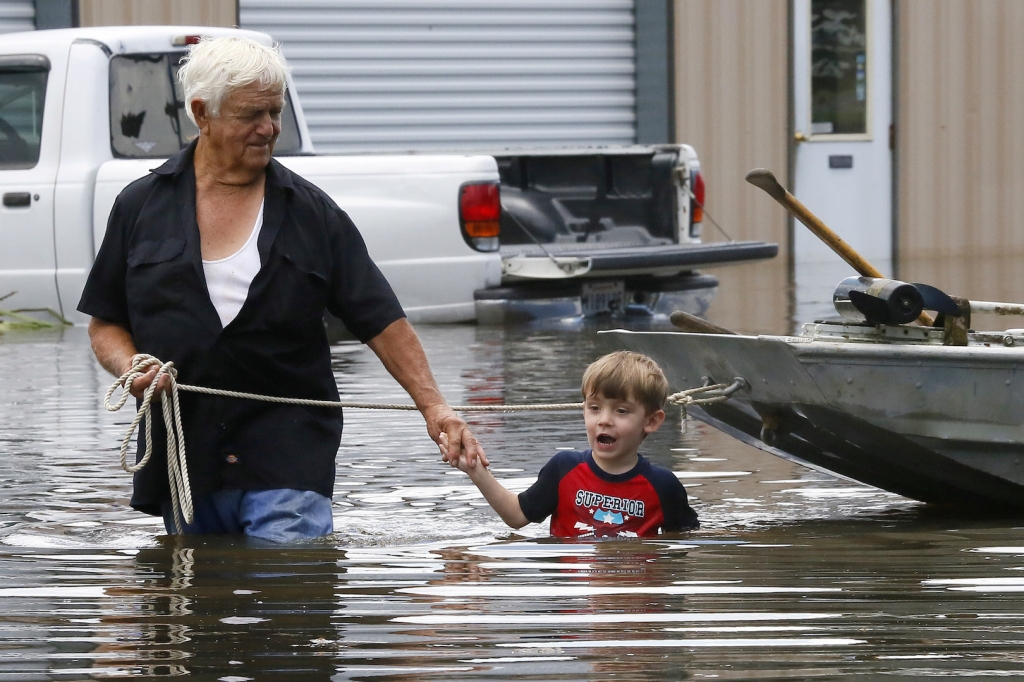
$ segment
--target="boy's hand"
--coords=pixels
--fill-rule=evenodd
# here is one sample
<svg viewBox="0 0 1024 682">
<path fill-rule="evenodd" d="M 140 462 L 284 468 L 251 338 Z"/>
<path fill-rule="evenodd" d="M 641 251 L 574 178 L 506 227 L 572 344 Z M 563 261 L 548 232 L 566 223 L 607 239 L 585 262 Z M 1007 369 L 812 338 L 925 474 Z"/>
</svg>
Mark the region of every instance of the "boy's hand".
<svg viewBox="0 0 1024 682">
<path fill-rule="evenodd" d="M 478 466 L 486 466 L 487 461 L 486 454 L 483 450 L 482 446 L 477 445 L 479 451 L 480 457 L 474 459 L 471 464 L 469 458 L 464 454 L 453 453 L 449 451 L 447 434 L 443 432 L 439 436 L 439 449 L 442 455 L 442 460 L 466 473 L 470 473 L 470 471 Z"/>
</svg>

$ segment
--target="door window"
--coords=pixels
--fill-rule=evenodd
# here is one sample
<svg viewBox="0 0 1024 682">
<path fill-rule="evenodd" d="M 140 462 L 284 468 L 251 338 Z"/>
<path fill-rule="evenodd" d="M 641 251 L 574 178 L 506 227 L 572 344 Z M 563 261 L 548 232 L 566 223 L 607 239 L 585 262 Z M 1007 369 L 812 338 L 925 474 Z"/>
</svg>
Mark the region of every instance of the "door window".
<svg viewBox="0 0 1024 682">
<path fill-rule="evenodd" d="M 45 57 L 30 55 L 23 57 L 9 57 L 0 59 L 0 169 L 25 169 L 34 167 L 39 161 L 40 145 L 45 95 L 49 64 Z"/>
<path fill-rule="evenodd" d="M 811 0 L 811 136 L 825 135 L 866 136 L 870 133 L 868 127 L 868 48 L 866 0 Z"/>
</svg>

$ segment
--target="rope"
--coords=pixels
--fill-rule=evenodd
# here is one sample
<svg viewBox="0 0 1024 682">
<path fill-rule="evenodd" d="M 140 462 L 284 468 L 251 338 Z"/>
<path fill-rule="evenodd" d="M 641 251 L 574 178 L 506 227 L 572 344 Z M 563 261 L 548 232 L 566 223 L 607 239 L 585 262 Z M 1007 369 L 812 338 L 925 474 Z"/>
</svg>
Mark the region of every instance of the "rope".
<svg viewBox="0 0 1024 682">
<path fill-rule="evenodd" d="M 203 394 L 227 397 L 257 400 L 267 402 L 302 405 L 318 407 L 385 410 L 414 411 L 420 410 L 414 405 L 390 403 L 371 403 L 336 401 L 327 401 L 270 396 L 180 384 L 175 384 L 178 390 Z M 463 405 L 449 406 L 453 410 L 459 412 L 491 413 L 521 411 L 557 411 L 583 408 L 583 403 L 552 403 L 550 404 L 515 405 Z"/>
<path fill-rule="evenodd" d="M 123 407 L 130 395 L 129 388 L 135 379 L 145 375 L 151 367 L 158 367 L 156 376 L 143 395 L 142 404 L 122 442 L 120 450 L 120 461 L 122 469 L 128 473 L 136 473 L 147 465 L 152 455 L 152 420 L 148 418 L 153 396 L 162 376 L 169 377 L 171 389 L 162 400 L 163 415 L 167 436 L 167 463 L 176 533 L 180 534 L 183 528 L 182 519 L 187 523 L 192 523 L 194 516 L 190 485 L 187 470 L 184 434 L 181 419 L 176 380 L 177 373 L 172 362 L 164 363 L 152 356 L 139 354 L 133 357 L 131 368 L 110 387 L 105 395 L 104 404 L 107 410 L 113 412 Z M 127 450 L 132 436 L 143 418 L 146 418 L 145 429 L 146 453 L 138 463 L 129 466 L 127 459 Z M 110 400 L 119 385 L 123 391 L 117 403 L 112 406 Z"/>
<path fill-rule="evenodd" d="M 104 406 L 108 411 L 115 412 L 125 405 L 130 395 L 129 388 L 135 379 L 144 376 L 153 366 L 157 368 L 156 376 L 143 395 L 142 403 L 120 446 L 120 462 L 123 470 L 134 475 L 148 464 L 152 454 L 152 422 L 149 418 L 152 400 L 161 378 L 165 376 L 169 379 L 169 390 L 165 391 L 161 404 L 167 436 L 167 463 L 176 532 L 181 534 L 184 523 L 193 523 L 194 512 L 190 483 L 188 478 L 184 432 L 181 418 L 178 391 L 184 391 L 209 395 L 315 407 L 413 411 L 419 409 L 414 405 L 386 403 L 366 403 L 316 400 L 271 396 L 180 384 L 176 382 L 177 372 L 173 362 L 163 362 L 150 355 L 138 354 L 133 357 L 130 369 L 118 378 L 105 393 Z M 709 404 L 728 400 L 732 393 L 748 384 L 739 376 L 732 384 L 719 384 L 700 386 L 670 395 L 666 400 L 685 409 L 689 405 Z M 462 412 L 491 413 L 557 411 L 581 409 L 584 403 L 551 403 L 524 405 L 464 405 L 450 406 L 453 411 Z M 133 465 L 128 464 L 127 452 L 132 437 L 143 418 L 145 422 L 146 453 L 140 461 Z M 115 404 L 111 404 L 111 399 L 119 386 L 123 392 Z"/>
<path fill-rule="evenodd" d="M 742 377 L 738 378 L 729 384 L 722 383 L 697 387 L 678 392 L 668 396 L 667 402 L 685 408 L 692 405 L 699 405 L 712 404 L 728 400 L 735 391 L 746 386 L 747 382 Z M 705 397 L 693 397 L 705 393 L 710 394 Z"/>
<path fill-rule="evenodd" d="M 365 403 L 288 398 L 209 388 L 176 383 L 177 372 L 172 361 L 165 363 L 150 355 L 138 354 L 133 357 L 131 367 L 112 384 L 105 395 L 104 404 L 107 410 L 113 412 L 124 406 L 130 396 L 129 388 L 135 379 L 145 375 L 154 366 L 158 372 L 143 396 L 142 403 L 121 444 L 120 451 L 120 463 L 124 471 L 134 474 L 146 466 L 152 455 L 152 423 L 149 418 L 153 396 L 161 377 L 168 376 L 170 386 L 162 402 L 163 418 L 167 433 L 167 463 L 176 532 L 180 534 L 184 523 L 191 523 L 195 517 L 187 469 L 184 433 L 181 418 L 178 392 L 183 391 L 217 396 L 248 399 L 276 403 L 320 407 L 411 411 L 419 409 L 414 405 L 383 403 Z M 519 411 L 555 411 L 581 409 L 584 403 L 554 403 L 527 405 L 457 405 L 450 408 L 459 412 L 496 413 Z M 128 448 L 133 435 L 144 418 L 146 453 L 138 463 L 130 466 L 127 456 Z M 112 405 L 111 400 L 118 387 L 123 389 L 120 398 Z"/>
</svg>

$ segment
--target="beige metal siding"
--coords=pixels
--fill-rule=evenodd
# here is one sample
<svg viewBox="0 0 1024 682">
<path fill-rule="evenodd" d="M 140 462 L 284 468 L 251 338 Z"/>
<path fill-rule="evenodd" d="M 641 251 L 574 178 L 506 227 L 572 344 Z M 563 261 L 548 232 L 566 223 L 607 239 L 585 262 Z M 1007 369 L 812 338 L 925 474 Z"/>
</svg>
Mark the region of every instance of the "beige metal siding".
<svg viewBox="0 0 1024 682">
<path fill-rule="evenodd" d="M 788 221 L 785 212 L 765 194 L 744 181 L 745 174 L 755 167 L 771 168 L 783 183 L 787 178 L 789 121 L 788 0 L 675 0 L 676 141 L 696 147 L 707 187 L 706 205 L 709 212 L 734 239 L 760 239 L 780 243 L 780 256 L 772 262 L 711 270 L 723 283 L 709 313 L 711 318 L 726 326 L 747 331 L 786 331 L 788 311 L 786 254 Z M 705 218 L 704 241 L 723 241 L 723 235 Z M 730 319 L 718 318 L 717 311 L 730 311 Z"/>
<path fill-rule="evenodd" d="M 237 22 L 237 0 L 79 0 L 79 20 L 81 26 L 128 25 L 191 25 L 233 27 Z"/>
<path fill-rule="evenodd" d="M 1024 247 L 1024 77 L 1024 41 L 1024 3 L 1019 0 L 898 0 L 898 243 L 901 278 L 932 283 L 954 294 L 984 299 L 1020 298 L 1024 291 L 1020 273 Z"/>
</svg>

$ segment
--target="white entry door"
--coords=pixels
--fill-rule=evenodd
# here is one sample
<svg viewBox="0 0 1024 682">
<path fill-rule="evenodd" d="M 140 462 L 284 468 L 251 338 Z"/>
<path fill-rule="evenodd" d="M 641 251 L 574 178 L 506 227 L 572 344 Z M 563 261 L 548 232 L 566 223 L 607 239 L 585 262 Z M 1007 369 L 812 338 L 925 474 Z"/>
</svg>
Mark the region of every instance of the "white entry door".
<svg viewBox="0 0 1024 682">
<path fill-rule="evenodd" d="M 794 0 L 794 117 L 796 140 L 794 195 L 882 273 L 892 275 L 892 151 L 890 147 L 891 108 L 891 0 Z M 802 225 L 795 224 L 796 316 L 798 323 L 836 316 L 830 300 L 836 283 L 855 272 Z"/>
</svg>

